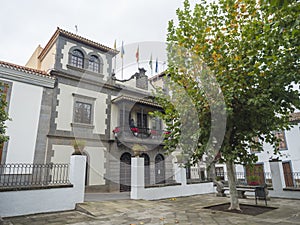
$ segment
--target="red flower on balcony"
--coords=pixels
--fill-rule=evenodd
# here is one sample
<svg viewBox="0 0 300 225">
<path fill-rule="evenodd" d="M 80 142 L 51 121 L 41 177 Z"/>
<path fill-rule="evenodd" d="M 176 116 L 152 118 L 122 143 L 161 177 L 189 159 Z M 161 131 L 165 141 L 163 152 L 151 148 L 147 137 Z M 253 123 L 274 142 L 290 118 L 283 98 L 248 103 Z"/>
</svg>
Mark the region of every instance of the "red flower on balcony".
<svg viewBox="0 0 300 225">
<path fill-rule="evenodd" d="M 151 130 L 151 135 L 157 135 L 157 131 L 155 130 Z"/>
<path fill-rule="evenodd" d="M 139 131 L 140 130 L 136 127 L 131 127 L 133 128 L 130 128 L 133 133 L 138 133 Z"/>
<path fill-rule="evenodd" d="M 119 133 L 120 132 L 120 128 L 118 127 L 117 127 L 111 132 L 115 133 Z"/>
<path fill-rule="evenodd" d="M 164 134 L 167 135 L 171 134 L 171 132 L 169 131 L 164 131 Z"/>
</svg>

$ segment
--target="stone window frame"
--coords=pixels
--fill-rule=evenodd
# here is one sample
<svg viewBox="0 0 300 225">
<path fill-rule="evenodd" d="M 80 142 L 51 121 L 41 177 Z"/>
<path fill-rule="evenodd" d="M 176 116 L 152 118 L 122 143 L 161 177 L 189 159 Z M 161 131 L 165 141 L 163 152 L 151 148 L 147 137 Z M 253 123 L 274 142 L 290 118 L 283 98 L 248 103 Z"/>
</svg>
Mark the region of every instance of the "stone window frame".
<svg viewBox="0 0 300 225">
<path fill-rule="evenodd" d="M 92 72 L 99 73 L 100 71 L 100 60 L 98 56 L 93 54 L 89 56 L 87 65 L 87 69 Z"/>
<path fill-rule="evenodd" d="M 85 55 L 83 51 L 80 49 L 77 48 L 70 50 L 69 55 L 69 64 L 74 67 L 84 69 L 85 67 Z M 75 55 L 74 52 L 77 52 L 81 54 L 81 56 Z M 81 64 L 80 61 L 78 59 L 81 59 Z M 75 64 L 74 62 L 75 60 Z"/>
<path fill-rule="evenodd" d="M 100 54 L 94 51 L 91 52 L 87 54 L 85 50 L 79 46 L 78 47 L 77 45 L 70 48 L 68 54 L 69 55 L 68 60 L 67 68 L 70 69 L 81 72 L 82 73 L 86 73 L 99 77 L 99 76 L 103 78 L 104 77 L 103 73 L 104 63 L 102 58 Z M 81 52 L 83 55 L 83 67 L 79 67 L 75 65 L 72 64 L 72 52 L 77 50 Z M 98 59 L 99 65 L 98 71 L 94 71 L 89 69 L 89 61 L 92 56 L 96 57 Z"/>
<path fill-rule="evenodd" d="M 89 53 L 88 52 L 87 59 L 87 65 L 85 69 L 86 69 L 86 72 L 97 76 L 104 76 L 103 73 L 104 64 L 103 59 L 100 54 L 94 51 L 93 51 Z M 99 68 L 97 72 L 89 69 L 89 61 L 92 56 L 96 57 L 98 60 L 99 64 Z"/>
<path fill-rule="evenodd" d="M 9 108 L 11 96 L 13 84 L 13 82 L 8 81 L 0 79 L 0 84 L 3 84 L 8 86 L 6 94 L 6 99 L 7 105 L 5 109 L 6 112 L 10 111 L 9 110 Z M 2 149 L 2 157 L 0 159 L 0 164 L 3 163 L 5 163 L 6 159 L 7 151 L 9 140 L 3 144 Z"/>
<path fill-rule="evenodd" d="M 81 95 L 76 93 L 72 93 L 73 99 L 73 116 L 71 126 L 74 127 L 80 127 L 93 129 L 95 126 L 94 127 L 95 104 L 96 98 L 88 96 Z M 75 106 L 76 102 L 80 102 L 88 104 L 92 105 L 91 106 L 91 120 L 89 124 L 85 123 L 79 123 L 74 121 L 75 117 Z"/>
</svg>

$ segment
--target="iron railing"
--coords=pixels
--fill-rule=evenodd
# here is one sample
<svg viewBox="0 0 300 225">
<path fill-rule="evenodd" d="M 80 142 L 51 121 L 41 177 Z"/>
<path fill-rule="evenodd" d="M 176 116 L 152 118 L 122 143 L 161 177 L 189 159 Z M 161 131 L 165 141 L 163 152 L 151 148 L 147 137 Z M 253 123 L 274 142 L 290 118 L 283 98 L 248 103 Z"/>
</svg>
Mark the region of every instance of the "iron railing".
<svg viewBox="0 0 300 225">
<path fill-rule="evenodd" d="M 207 176 L 206 178 L 205 171 L 203 169 L 195 167 L 191 167 L 186 169 L 186 175 L 188 182 L 194 182 L 192 181 L 198 182 L 202 182 L 207 181 Z"/>
<path fill-rule="evenodd" d="M 268 186 L 272 186 L 272 179 L 271 174 L 270 172 L 252 173 L 248 175 L 246 173 L 242 172 L 236 172 L 235 174 L 237 181 L 237 185 L 260 185 L 267 184 Z M 228 174 L 225 172 L 216 172 L 216 178 L 217 180 L 228 181 Z"/>
<path fill-rule="evenodd" d="M 291 188 L 300 188 L 300 172 L 292 172 L 288 173 L 284 173 L 284 175 L 285 183 L 286 187 Z"/>
<path fill-rule="evenodd" d="M 69 177 L 69 164 L 55 164 L 49 163 L 51 164 L 0 164 L 0 187 L 11 187 L 34 186 L 59 185 L 64 184 L 70 184 Z"/>
<path fill-rule="evenodd" d="M 163 138 L 169 133 L 160 129 L 151 129 L 147 127 L 116 127 L 113 131 L 116 137 L 121 138 L 133 138 L 146 139 L 163 140 Z"/>
</svg>

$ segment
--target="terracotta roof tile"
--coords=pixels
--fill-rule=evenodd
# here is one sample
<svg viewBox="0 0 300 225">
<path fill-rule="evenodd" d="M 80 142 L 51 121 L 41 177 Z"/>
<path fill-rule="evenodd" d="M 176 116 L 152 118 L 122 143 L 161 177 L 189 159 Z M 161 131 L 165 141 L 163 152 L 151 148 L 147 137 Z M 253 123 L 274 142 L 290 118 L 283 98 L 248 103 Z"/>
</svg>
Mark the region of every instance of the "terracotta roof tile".
<svg viewBox="0 0 300 225">
<path fill-rule="evenodd" d="M 38 69 L 33 69 L 28 67 L 22 66 L 15 64 L 2 61 L 0 61 L 0 66 L 6 68 L 8 68 L 23 72 L 27 73 L 44 77 L 49 77 L 47 78 L 55 79 L 54 77 L 48 74 L 47 73 L 46 71 L 36 70 Z"/>
<path fill-rule="evenodd" d="M 100 49 L 106 52 L 108 52 L 114 55 L 118 54 L 120 52 L 117 50 L 113 49 L 101 44 L 88 39 L 78 35 L 62 29 L 58 27 L 57 28 L 57 29 L 50 39 L 41 53 L 40 52 L 39 58 L 43 57 L 43 55 L 47 52 L 54 42 L 59 35 L 63 35 L 71 39 L 82 42 L 86 44 Z"/>
<path fill-rule="evenodd" d="M 130 96 L 123 95 L 119 96 L 112 100 L 112 102 L 125 101 L 123 100 L 128 101 L 144 104 L 147 105 L 149 105 L 161 108 L 161 106 L 153 101 L 149 99 L 144 99 L 132 97 Z"/>
</svg>

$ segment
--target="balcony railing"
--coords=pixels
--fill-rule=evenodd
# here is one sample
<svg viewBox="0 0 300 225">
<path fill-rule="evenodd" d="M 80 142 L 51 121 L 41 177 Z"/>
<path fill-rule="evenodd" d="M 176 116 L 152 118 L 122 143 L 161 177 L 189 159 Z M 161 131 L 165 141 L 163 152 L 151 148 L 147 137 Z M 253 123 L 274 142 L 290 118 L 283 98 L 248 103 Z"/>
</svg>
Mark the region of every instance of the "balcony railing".
<svg viewBox="0 0 300 225">
<path fill-rule="evenodd" d="M 163 139 L 168 133 L 168 132 L 161 130 L 156 129 L 152 129 L 145 127 L 116 127 L 113 131 L 113 132 L 117 138 L 134 138 L 154 140 L 163 140 Z"/>
<path fill-rule="evenodd" d="M 0 187 L 13 187 L 34 186 L 57 185 L 66 184 L 70 184 L 69 177 L 69 164 L 0 164 Z"/>
</svg>

